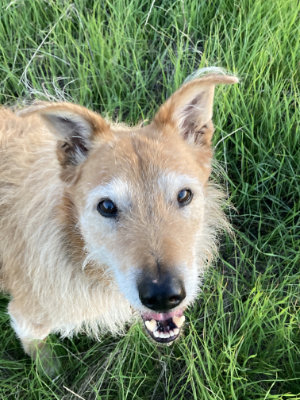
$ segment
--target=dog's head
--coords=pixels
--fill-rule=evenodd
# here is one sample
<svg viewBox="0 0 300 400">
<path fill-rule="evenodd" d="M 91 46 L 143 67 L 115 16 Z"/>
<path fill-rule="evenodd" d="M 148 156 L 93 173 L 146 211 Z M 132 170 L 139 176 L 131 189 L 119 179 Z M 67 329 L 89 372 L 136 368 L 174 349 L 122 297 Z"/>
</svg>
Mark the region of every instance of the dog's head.
<svg viewBox="0 0 300 400">
<path fill-rule="evenodd" d="M 105 266 L 132 307 L 141 313 L 147 331 L 156 342 L 171 343 L 179 334 L 184 321 L 183 311 L 195 298 L 199 287 L 200 277 L 212 246 L 214 232 L 209 227 L 210 221 L 218 216 L 213 215 L 209 203 L 215 200 L 209 195 L 208 180 L 211 170 L 212 147 L 211 142 L 213 131 L 212 116 L 214 89 L 217 83 L 231 84 L 238 81 L 235 77 L 219 74 L 211 74 L 186 83 L 161 106 L 151 123 L 143 127 L 128 127 L 110 124 L 98 115 L 84 108 L 65 103 L 53 104 L 41 108 L 40 113 L 58 137 L 57 155 L 62 167 L 62 176 L 76 211 L 77 221 L 89 259 Z"/>
</svg>

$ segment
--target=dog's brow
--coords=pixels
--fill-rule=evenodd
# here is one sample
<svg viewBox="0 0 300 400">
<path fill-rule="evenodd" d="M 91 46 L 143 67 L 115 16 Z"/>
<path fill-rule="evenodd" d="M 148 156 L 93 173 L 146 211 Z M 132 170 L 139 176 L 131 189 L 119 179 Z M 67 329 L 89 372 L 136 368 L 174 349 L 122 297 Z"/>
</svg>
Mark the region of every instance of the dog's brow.
<svg viewBox="0 0 300 400">
<path fill-rule="evenodd" d="M 126 207 L 130 204 L 131 194 L 133 190 L 130 183 L 120 178 L 114 178 L 107 183 L 99 185 L 90 191 L 87 198 L 87 204 L 86 202 L 88 208 L 95 206 L 95 201 L 98 201 L 99 199 L 108 198 L 117 203 L 119 207 Z"/>
<path fill-rule="evenodd" d="M 166 195 L 169 199 L 173 197 L 176 192 L 181 189 L 187 188 L 191 188 L 202 189 L 202 185 L 200 181 L 195 177 L 185 174 L 181 174 L 177 172 L 173 171 L 170 171 L 162 173 L 158 176 L 158 184 L 160 188 Z"/>
</svg>

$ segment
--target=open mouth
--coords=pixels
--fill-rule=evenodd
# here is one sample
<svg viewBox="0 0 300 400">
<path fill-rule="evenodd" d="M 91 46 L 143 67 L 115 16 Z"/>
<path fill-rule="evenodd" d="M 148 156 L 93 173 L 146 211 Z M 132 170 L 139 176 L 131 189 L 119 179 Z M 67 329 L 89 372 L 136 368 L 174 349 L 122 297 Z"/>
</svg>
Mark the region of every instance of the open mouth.
<svg viewBox="0 0 300 400">
<path fill-rule="evenodd" d="M 183 325 L 185 320 L 185 316 L 183 314 L 183 310 L 177 310 L 173 312 L 163 313 L 159 313 L 149 312 L 142 314 L 142 318 L 147 332 L 153 340 L 157 342 L 166 344 L 172 342 L 179 337 L 181 329 Z"/>
</svg>

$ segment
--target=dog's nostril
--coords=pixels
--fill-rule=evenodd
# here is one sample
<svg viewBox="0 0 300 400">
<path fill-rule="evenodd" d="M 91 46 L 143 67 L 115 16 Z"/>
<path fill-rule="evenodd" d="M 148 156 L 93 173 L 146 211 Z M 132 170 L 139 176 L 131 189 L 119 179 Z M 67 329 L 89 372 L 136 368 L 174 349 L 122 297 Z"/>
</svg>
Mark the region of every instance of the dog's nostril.
<svg viewBox="0 0 300 400">
<path fill-rule="evenodd" d="M 144 301 L 144 305 L 145 305 L 150 308 L 154 306 L 156 301 L 154 297 L 148 298 L 144 297 L 143 299 Z"/>
<path fill-rule="evenodd" d="M 177 278 L 173 277 L 166 273 L 160 280 L 153 280 L 149 278 L 145 278 L 140 282 L 138 286 L 139 294 L 140 299 L 143 305 L 153 310 L 158 311 L 166 311 L 176 307 L 181 303 L 186 296 L 184 288 L 182 282 Z"/>
<path fill-rule="evenodd" d="M 171 304 L 172 304 L 176 305 L 180 303 L 181 301 L 181 300 L 180 296 L 173 296 L 169 298 L 170 305 Z"/>
</svg>

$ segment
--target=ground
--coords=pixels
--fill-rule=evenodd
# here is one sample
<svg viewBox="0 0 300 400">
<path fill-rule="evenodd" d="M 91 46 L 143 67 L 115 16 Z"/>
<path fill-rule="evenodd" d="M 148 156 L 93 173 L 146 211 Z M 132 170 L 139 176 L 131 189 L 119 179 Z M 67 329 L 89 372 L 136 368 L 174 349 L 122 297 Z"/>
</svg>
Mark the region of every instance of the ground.
<svg viewBox="0 0 300 400">
<path fill-rule="evenodd" d="M 107 335 L 96 342 L 84 336 L 62 341 L 52 335 L 51 342 L 64 366 L 63 372 L 54 379 L 44 377 L 24 354 L 10 326 L 6 311 L 8 296 L 0 297 L 0 399 L 150 399 L 157 400 L 198 399 L 209 400 L 300 399 L 299 308 L 299 223 L 299 121 L 299 3 L 293 0 L 254 0 L 168 1 L 149 0 L 57 1 L 3 0 L 0 7 L 0 103 L 12 105 L 34 99 L 56 98 L 80 103 L 109 117 L 131 123 L 151 117 L 159 105 L 196 69 L 209 66 L 222 67 L 240 76 L 240 85 L 218 88 L 214 112 L 216 130 L 214 142 L 218 166 L 214 178 L 223 184 L 234 207 L 227 211 L 235 232 L 235 238 L 225 237 L 221 240 L 219 259 L 208 273 L 197 303 L 188 313 L 184 337 L 170 348 L 160 348 L 148 341 L 141 326 L 130 327 L 126 336 L 115 338 Z"/>
</svg>

